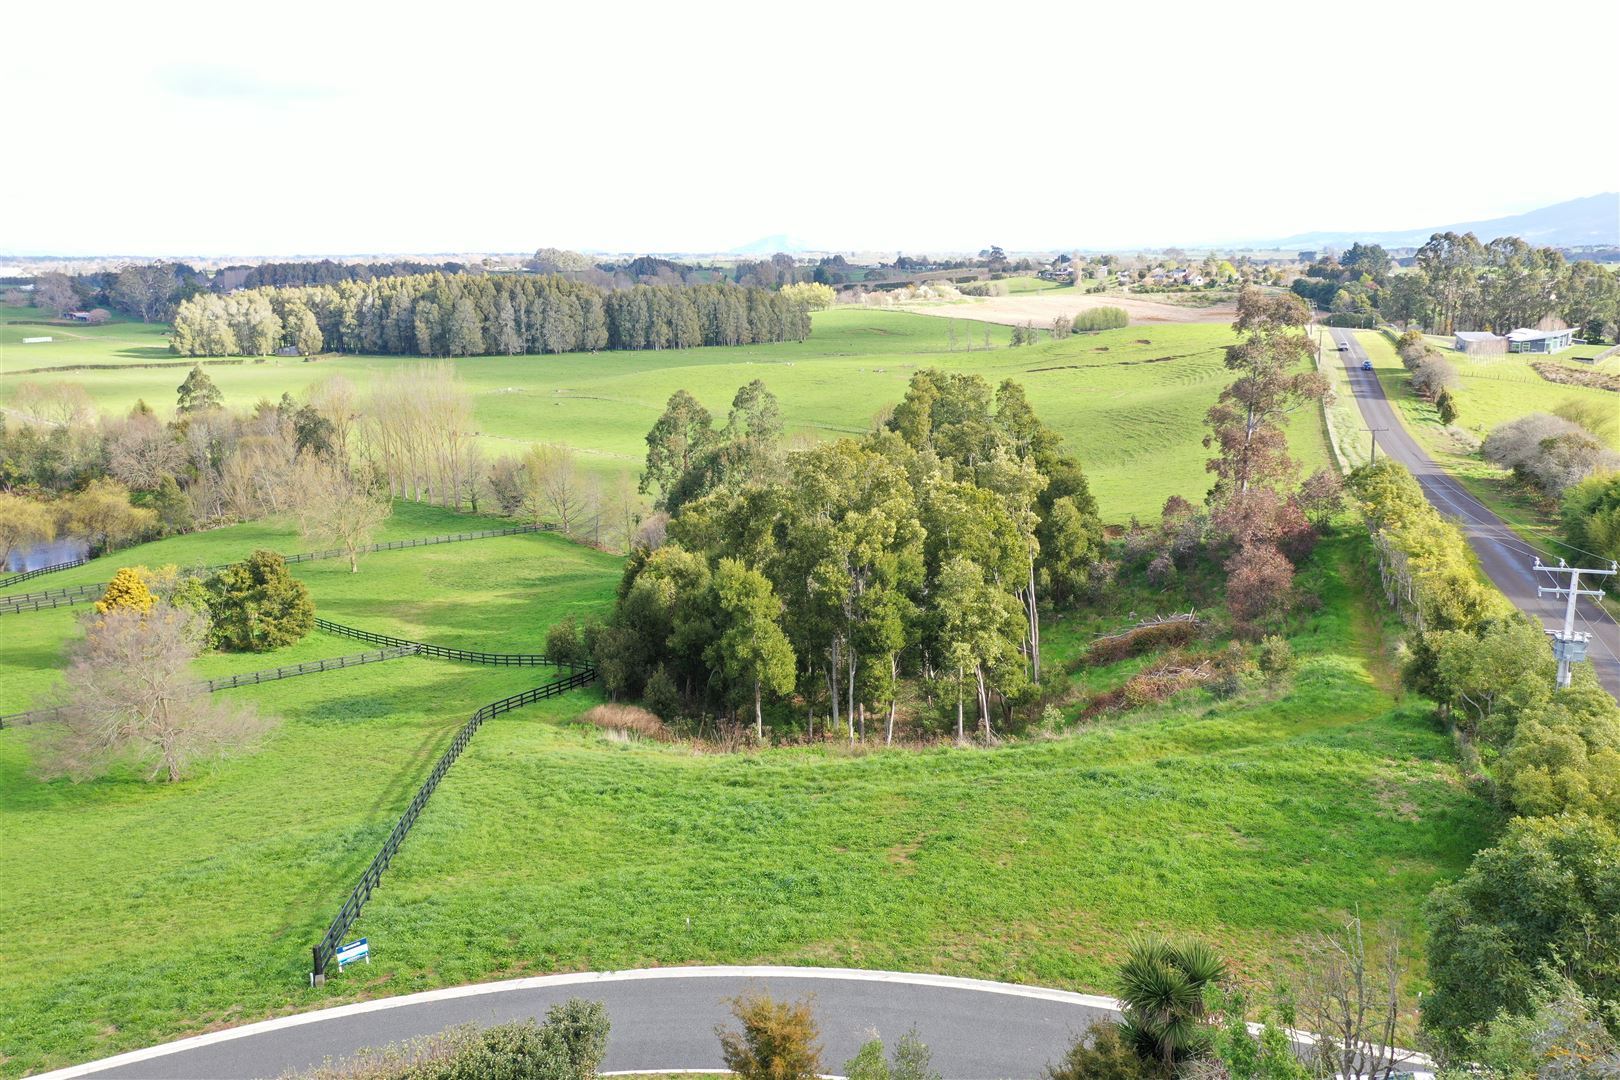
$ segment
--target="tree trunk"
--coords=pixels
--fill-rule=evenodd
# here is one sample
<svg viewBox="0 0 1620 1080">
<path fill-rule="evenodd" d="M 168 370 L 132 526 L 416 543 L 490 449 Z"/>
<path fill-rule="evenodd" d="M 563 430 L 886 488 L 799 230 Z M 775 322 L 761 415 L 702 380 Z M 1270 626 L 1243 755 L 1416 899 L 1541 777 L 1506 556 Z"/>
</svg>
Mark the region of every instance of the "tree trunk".
<svg viewBox="0 0 1620 1080">
<path fill-rule="evenodd" d="M 982 665 L 977 665 L 976 670 L 976 678 L 979 709 L 985 737 L 987 744 L 991 736 L 990 717 L 988 706 L 988 701 Z"/>
<path fill-rule="evenodd" d="M 964 741 L 963 691 L 964 669 L 959 665 L 958 672 L 958 690 L 956 706 L 956 732 L 957 742 L 960 743 Z"/>
<path fill-rule="evenodd" d="M 896 689 L 897 685 L 897 657 L 891 654 L 891 691 L 886 724 L 885 745 L 892 745 L 897 703 Z"/>
<path fill-rule="evenodd" d="M 1041 678 L 1040 633 L 1036 588 L 1035 560 L 1033 550 L 1030 559 L 1029 590 L 1029 603 L 1028 601 L 1033 679 L 1038 684 Z"/>
<path fill-rule="evenodd" d="M 756 725 L 756 736 L 759 741 L 763 741 L 762 711 L 761 702 L 761 687 L 760 680 L 757 675 L 754 681 L 754 710 Z"/>
</svg>

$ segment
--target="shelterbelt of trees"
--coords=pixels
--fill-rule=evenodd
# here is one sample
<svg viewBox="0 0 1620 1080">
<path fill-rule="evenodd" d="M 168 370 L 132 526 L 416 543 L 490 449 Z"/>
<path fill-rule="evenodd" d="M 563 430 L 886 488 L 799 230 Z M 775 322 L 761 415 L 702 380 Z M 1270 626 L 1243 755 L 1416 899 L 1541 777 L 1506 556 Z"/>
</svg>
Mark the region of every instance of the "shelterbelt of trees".
<svg viewBox="0 0 1620 1080">
<path fill-rule="evenodd" d="M 433 273 L 303 287 L 247 289 L 224 296 L 201 294 L 179 303 L 170 347 L 183 356 L 266 355 L 287 347 L 306 355 L 326 351 L 373 354 L 437 356 L 506 355 L 578 351 L 663 349 L 805 340 L 811 331 L 808 301 L 797 293 L 721 284 L 680 286 L 644 285 L 614 291 L 560 277 L 457 275 Z"/>
<path fill-rule="evenodd" d="M 1592 340 L 1613 338 L 1620 315 L 1620 276 L 1592 261 L 1569 262 L 1559 249 L 1533 246 L 1518 237 L 1502 237 L 1483 244 L 1471 233 L 1459 234 L 1435 233 L 1416 253 L 1412 270 L 1399 272 L 1392 257 L 1379 244 L 1354 244 L 1341 255 L 1319 258 L 1291 288 L 1325 310 L 1343 314 L 1366 314 L 1443 333 L 1461 330 L 1493 330 L 1501 334 L 1518 327 L 1534 327 L 1546 318 L 1555 318 Z"/>
</svg>

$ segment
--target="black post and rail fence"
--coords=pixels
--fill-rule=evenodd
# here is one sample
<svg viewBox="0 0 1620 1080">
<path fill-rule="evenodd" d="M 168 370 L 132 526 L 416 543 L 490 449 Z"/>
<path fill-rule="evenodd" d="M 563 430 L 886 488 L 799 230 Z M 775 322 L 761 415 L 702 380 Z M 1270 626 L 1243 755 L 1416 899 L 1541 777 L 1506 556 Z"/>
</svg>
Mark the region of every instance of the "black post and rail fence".
<svg viewBox="0 0 1620 1080">
<path fill-rule="evenodd" d="M 360 878 L 320 941 L 312 949 L 311 986 L 324 983 L 327 968 L 362 909 L 380 883 L 381 878 L 440 782 L 486 720 L 533 702 L 556 696 L 593 682 L 597 674 L 591 667 L 577 667 L 568 674 L 543 685 L 483 706 L 463 725 L 395 825 L 379 851 Z"/>
<path fill-rule="evenodd" d="M 0 596 L 0 615 L 60 606 L 98 597 L 106 590 L 107 582 L 37 592 Z M 556 525 L 547 523 L 524 525 L 370 544 L 358 549 L 358 553 L 371 553 L 487 538 L 556 530 Z M 45 574 L 84 565 L 91 560 L 78 559 L 15 574 L 0 578 L 0 588 L 6 588 Z M 288 564 L 345 557 L 349 554 L 344 548 L 282 556 Z M 207 571 L 220 570 L 221 565 L 202 568 Z"/>
<path fill-rule="evenodd" d="M 290 665 L 199 681 L 194 687 L 210 692 L 384 661 L 417 654 L 420 650 L 412 644 Z M 17 713 L 0 715 L 0 729 L 23 726 L 60 720 L 67 711 L 66 707 L 49 707 Z"/>
</svg>

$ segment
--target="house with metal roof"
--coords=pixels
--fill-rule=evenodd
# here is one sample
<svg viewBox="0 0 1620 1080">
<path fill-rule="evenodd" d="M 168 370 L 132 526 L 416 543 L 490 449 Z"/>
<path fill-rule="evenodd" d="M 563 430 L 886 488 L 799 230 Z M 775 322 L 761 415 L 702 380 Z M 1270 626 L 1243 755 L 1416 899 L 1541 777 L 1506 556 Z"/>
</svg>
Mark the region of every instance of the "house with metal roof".
<svg viewBox="0 0 1620 1080">
<path fill-rule="evenodd" d="M 1568 348 L 1573 344 L 1573 330 L 1568 328 L 1557 330 L 1540 330 L 1525 328 L 1518 328 L 1506 335 L 1509 353 L 1529 353 L 1552 354 Z"/>
</svg>

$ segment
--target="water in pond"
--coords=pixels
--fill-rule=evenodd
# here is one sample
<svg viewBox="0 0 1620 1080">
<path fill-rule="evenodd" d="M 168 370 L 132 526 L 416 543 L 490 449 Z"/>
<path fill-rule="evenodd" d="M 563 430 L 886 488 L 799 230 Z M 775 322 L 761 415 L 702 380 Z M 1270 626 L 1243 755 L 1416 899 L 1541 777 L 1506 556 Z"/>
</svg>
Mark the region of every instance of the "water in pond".
<svg viewBox="0 0 1620 1080">
<path fill-rule="evenodd" d="M 85 540 L 74 537 L 62 537 L 52 541 L 27 547 L 13 552 L 3 570 L 8 573 L 15 573 L 84 558 L 89 547 Z"/>
</svg>

